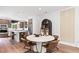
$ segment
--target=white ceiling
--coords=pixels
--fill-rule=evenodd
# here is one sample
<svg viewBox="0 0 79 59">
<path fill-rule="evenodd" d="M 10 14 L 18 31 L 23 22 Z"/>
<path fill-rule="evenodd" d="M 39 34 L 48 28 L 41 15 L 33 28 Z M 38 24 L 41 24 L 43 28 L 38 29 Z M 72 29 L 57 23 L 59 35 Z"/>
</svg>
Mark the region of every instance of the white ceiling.
<svg viewBox="0 0 79 59">
<path fill-rule="evenodd" d="M 62 8 L 66 8 L 63 6 L 58 7 L 60 6 L 0 6 L 0 19 L 3 18 L 1 19 L 6 19 L 19 20 L 23 20 L 33 17 L 31 16 L 36 16 L 41 15 L 47 12 L 48 13 L 49 13 Z M 40 9 L 40 10 L 39 11 L 39 9 Z"/>
</svg>

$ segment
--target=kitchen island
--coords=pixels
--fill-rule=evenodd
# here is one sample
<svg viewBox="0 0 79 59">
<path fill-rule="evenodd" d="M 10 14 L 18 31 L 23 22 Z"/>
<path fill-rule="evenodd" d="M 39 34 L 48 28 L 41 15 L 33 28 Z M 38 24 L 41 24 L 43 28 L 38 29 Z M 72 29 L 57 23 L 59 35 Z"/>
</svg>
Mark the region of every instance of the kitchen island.
<svg viewBox="0 0 79 59">
<path fill-rule="evenodd" d="M 23 32 L 27 32 L 28 34 L 28 30 L 14 30 L 10 31 L 12 36 L 12 40 L 15 40 L 16 42 L 20 42 L 20 33 Z"/>
</svg>

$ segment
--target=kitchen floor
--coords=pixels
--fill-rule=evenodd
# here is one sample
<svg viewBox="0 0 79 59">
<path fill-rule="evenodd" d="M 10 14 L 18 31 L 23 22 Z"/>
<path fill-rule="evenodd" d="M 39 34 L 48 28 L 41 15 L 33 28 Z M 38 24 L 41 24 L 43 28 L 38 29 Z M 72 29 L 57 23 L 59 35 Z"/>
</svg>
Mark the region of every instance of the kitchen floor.
<svg viewBox="0 0 79 59">
<path fill-rule="evenodd" d="M 19 42 L 21 43 L 19 43 L 12 41 L 10 37 L 6 37 L 8 38 L 0 38 L 0 53 L 23 53 L 27 50 L 25 49 L 24 48 L 24 43 Z M 56 53 L 79 53 L 79 48 L 74 47 L 62 44 L 59 44 L 58 47 L 59 47 L 59 51 L 54 52 Z"/>
</svg>

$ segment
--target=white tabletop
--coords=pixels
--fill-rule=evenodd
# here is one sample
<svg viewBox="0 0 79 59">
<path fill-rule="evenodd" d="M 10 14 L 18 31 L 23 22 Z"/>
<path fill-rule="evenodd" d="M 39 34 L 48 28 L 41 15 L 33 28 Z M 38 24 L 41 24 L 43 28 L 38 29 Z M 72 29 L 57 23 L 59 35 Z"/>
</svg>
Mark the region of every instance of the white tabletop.
<svg viewBox="0 0 79 59">
<path fill-rule="evenodd" d="M 54 40 L 54 37 L 52 36 L 43 36 L 35 37 L 35 35 L 31 35 L 27 36 L 27 39 L 31 41 L 38 42 L 46 42 Z"/>
</svg>

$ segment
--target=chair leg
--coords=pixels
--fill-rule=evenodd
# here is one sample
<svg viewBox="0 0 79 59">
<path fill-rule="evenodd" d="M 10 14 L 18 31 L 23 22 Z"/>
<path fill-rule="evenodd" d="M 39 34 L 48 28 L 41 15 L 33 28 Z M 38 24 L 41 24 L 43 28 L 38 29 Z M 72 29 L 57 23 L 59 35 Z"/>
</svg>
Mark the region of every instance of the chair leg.
<svg viewBox="0 0 79 59">
<path fill-rule="evenodd" d="M 24 49 L 30 49 L 30 46 L 29 48 L 26 44 L 24 47 Z"/>
<path fill-rule="evenodd" d="M 27 49 L 25 45 L 24 48 L 25 49 Z"/>
<path fill-rule="evenodd" d="M 60 48 L 56 47 L 57 50 L 60 50 L 58 49 Z"/>
<path fill-rule="evenodd" d="M 24 49 L 28 49 L 26 47 L 26 43 L 24 46 Z"/>
</svg>

